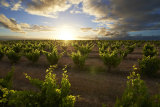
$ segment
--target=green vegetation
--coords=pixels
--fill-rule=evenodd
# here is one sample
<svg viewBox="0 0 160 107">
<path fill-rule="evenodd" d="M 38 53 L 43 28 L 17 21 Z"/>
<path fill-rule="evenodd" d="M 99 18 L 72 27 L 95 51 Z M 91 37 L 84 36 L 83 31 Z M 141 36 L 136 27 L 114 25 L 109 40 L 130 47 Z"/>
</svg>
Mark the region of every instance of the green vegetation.
<svg viewBox="0 0 160 107">
<path fill-rule="evenodd" d="M 12 64 L 16 63 L 20 60 L 21 56 L 21 54 L 20 53 L 16 53 L 15 51 L 10 49 L 10 51 L 9 49 L 6 53 L 6 55 L 11 62 Z"/>
<path fill-rule="evenodd" d="M 107 50 L 107 51 L 104 52 L 104 51 L 101 52 L 100 50 L 99 54 L 104 63 L 108 68 L 108 72 L 109 70 L 110 72 L 112 67 L 116 67 L 121 63 L 122 57 L 118 55 L 118 50 L 111 51 L 109 47 Z"/>
<path fill-rule="evenodd" d="M 11 71 L 7 73 L 7 74 L 4 78 L 0 79 L 0 86 L 10 89 L 12 88 L 12 82 L 14 71 L 14 67 L 12 67 Z"/>
<path fill-rule="evenodd" d="M 72 52 L 71 55 L 71 57 L 75 65 L 80 68 L 83 68 L 85 64 L 85 61 L 88 56 L 88 55 L 91 51 L 94 46 L 95 45 L 90 42 L 86 43 L 83 43 L 81 40 L 78 44 L 78 42 L 72 44 L 73 47 L 75 48 L 76 52 Z"/>
<path fill-rule="evenodd" d="M 10 72 L 9 71 L 5 77 L 0 79 L 0 106 L 1 106 L 7 103 L 8 101 L 8 97 L 9 99 L 10 92 L 14 91 L 13 90 L 9 90 L 13 88 L 13 83 L 12 83 L 14 71 L 14 67 L 12 67 L 12 70 Z"/>
<path fill-rule="evenodd" d="M 32 85 L 36 86 L 39 90 L 40 91 L 32 91 L 24 90 L 26 91 L 11 90 L 9 89 L 7 84 L 9 84 L 5 82 L 8 81 L 10 84 L 10 81 L 13 75 L 13 72 L 9 73 L 4 79 L 2 79 L 0 88 L 1 92 L 0 102 L 2 105 L 2 103 L 10 106 L 23 107 L 47 107 L 45 106 L 52 107 L 73 107 L 76 100 L 76 96 L 70 95 L 70 89 L 71 85 L 68 79 L 67 71 L 64 69 L 63 69 L 64 71 L 60 85 L 57 84 L 56 76 L 57 75 L 53 74 L 53 70 L 57 67 L 55 66 L 50 66 L 50 68 L 46 70 L 46 75 L 44 81 L 37 79 L 33 79 L 27 74 L 25 74 L 26 78 L 29 80 Z"/>
<path fill-rule="evenodd" d="M 128 46 L 126 47 L 129 53 L 132 53 L 133 52 L 136 45 L 137 44 L 132 44 L 134 45 Z"/>
<path fill-rule="evenodd" d="M 136 47 L 137 48 L 142 47 L 145 42 L 142 52 L 143 50 L 143 58 L 138 60 L 139 68 L 134 67 L 134 71 L 127 77 L 128 79 L 125 90 L 121 98 L 117 98 L 116 102 L 115 107 L 160 107 L 160 94 L 152 95 L 148 91 L 148 89 L 144 81 L 140 77 L 140 73 L 149 76 L 155 76 L 160 68 L 160 60 L 158 56 L 158 51 L 159 41 L 148 41 L 146 44 L 146 41 L 129 41 L 131 40 L 123 41 L 116 41 L 112 40 L 104 41 L 106 40 L 91 41 L 93 40 L 85 41 L 69 41 L 67 44 L 63 41 L 51 41 L 45 40 L 47 41 L 0 41 L 0 61 L 4 56 L 4 59 L 0 63 L 3 63 L 7 57 L 13 65 L 20 60 L 21 56 L 23 61 L 24 57 L 33 63 L 37 63 L 40 58 L 44 59 L 45 58 L 48 62 L 51 66 L 46 72 L 45 78 L 41 79 L 36 78 L 34 79 L 25 73 L 26 79 L 34 86 L 35 90 L 24 90 L 20 88 L 22 90 L 12 90 L 15 89 L 20 89 L 12 86 L 13 82 L 13 78 L 14 70 L 8 73 L 6 77 L 0 79 L 0 106 L 9 107 L 62 107 L 73 107 L 76 100 L 76 96 L 71 95 L 70 91 L 71 85 L 68 79 L 67 71 L 64 69 L 62 76 L 62 80 L 59 76 L 59 70 L 58 73 L 58 79 L 53 72 L 56 68 L 55 64 L 59 64 L 60 69 L 62 64 L 58 60 L 63 61 L 63 58 L 70 58 L 66 63 L 70 65 L 72 70 L 72 63 L 70 60 L 72 59 L 74 64 L 80 69 L 84 70 L 84 71 L 88 70 L 92 71 L 93 69 L 94 75 L 98 74 L 97 71 L 105 71 L 106 69 L 102 64 L 102 68 L 96 63 L 92 65 L 96 64 L 99 66 L 91 66 L 90 63 L 95 62 L 90 58 L 96 57 L 99 62 L 100 57 L 101 59 L 100 65 L 103 61 L 104 65 L 108 68 L 108 71 L 112 71 L 112 69 L 118 67 L 123 60 L 126 60 L 121 64 L 129 63 L 130 59 L 126 56 L 132 53 Z M 85 66 L 86 59 L 89 67 Z M 120 68 L 119 73 L 122 73 L 123 69 Z M 108 106 L 107 104 L 103 104 L 103 106 Z M 99 51 L 99 55 L 98 57 L 97 51 Z M 17 63 L 15 67 L 19 66 Z M 148 79 L 151 77 L 144 77 Z M 94 84 L 98 83 L 96 80 Z M 125 75 L 124 73 L 119 75 Z M 64 55 L 65 51 L 67 53 Z M 84 67 L 88 69 L 83 69 Z M 111 74 L 111 72 L 106 74 Z M 94 51 L 91 53 L 89 52 Z M 125 67 L 128 68 L 129 66 Z M 59 59 L 62 58 L 62 60 Z"/>
<path fill-rule="evenodd" d="M 138 60 L 139 65 L 139 69 L 140 73 L 150 76 L 152 76 L 156 74 L 160 68 L 160 59 L 157 57 L 158 53 L 158 52 L 155 46 L 148 43 L 146 43 L 143 48 L 143 56 L 141 60 Z"/>
<path fill-rule="evenodd" d="M 74 46 L 74 47 L 78 52 L 79 50 L 82 55 L 88 55 L 91 51 L 94 46 L 92 43 L 87 43 L 86 45 L 82 43 L 78 43 L 80 44 L 77 43 L 72 45 Z"/>
<path fill-rule="evenodd" d="M 160 68 L 160 60 L 155 56 L 153 57 L 149 56 L 147 57 L 145 56 L 141 59 L 143 60 L 138 60 L 139 65 L 139 69 L 140 73 L 150 76 L 151 76 L 155 75 Z"/>
<path fill-rule="evenodd" d="M 43 51 L 43 52 L 45 55 L 47 59 L 47 60 L 51 66 L 52 65 L 57 64 L 60 58 L 62 57 L 63 53 L 59 54 L 56 47 L 54 47 L 51 52 L 49 52 Z"/>
<path fill-rule="evenodd" d="M 123 94 L 121 99 L 117 99 L 116 102 L 115 107 L 159 107 L 160 105 L 160 94 L 157 94 L 153 96 L 149 95 L 149 93 L 146 85 L 144 81 L 140 79 L 140 74 L 136 73 L 137 68 L 135 66 L 133 67 L 134 71 L 129 74 L 131 75 L 127 77 L 128 81 L 127 82 L 127 86 Z"/>
<path fill-rule="evenodd" d="M 140 74 L 136 74 L 134 70 L 131 74 L 130 72 L 130 76 L 127 77 L 128 81 L 127 82 L 127 86 L 125 90 L 121 99 L 117 99 L 115 106 L 116 107 L 151 107 L 149 97 L 148 91 L 146 86 L 143 80 L 140 79 Z M 134 69 L 135 70 L 136 70 L 135 66 Z"/>
<path fill-rule="evenodd" d="M 120 50 L 120 55 L 124 58 L 126 58 L 129 53 L 130 52 L 126 49 L 127 50 Z"/>
<path fill-rule="evenodd" d="M 36 63 L 38 60 L 40 56 L 40 51 L 36 49 L 37 50 L 32 50 L 32 51 L 25 54 L 26 58 L 32 62 L 32 63 Z"/>
<path fill-rule="evenodd" d="M 159 55 L 158 54 L 158 52 L 155 46 L 148 43 L 146 43 L 143 48 L 143 55 L 147 57 L 150 56 L 151 57 Z"/>
<path fill-rule="evenodd" d="M 17 44 L 19 43 L 15 44 L 12 46 L 13 51 L 17 53 L 19 53 L 21 50 L 21 44 Z"/>
<path fill-rule="evenodd" d="M 73 61 L 79 68 L 83 68 L 83 67 L 85 63 L 85 61 L 87 57 L 87 55 L 82 55 L 80 51 L 76 51 L 78 52 L 72 52 L 71 57 Z"/>
<path fill-rule="evenodd" d="M 2 49 L 0 49 L 0 59 L 1 61 L 4 56 L 4 53 Z"/>
</svg>

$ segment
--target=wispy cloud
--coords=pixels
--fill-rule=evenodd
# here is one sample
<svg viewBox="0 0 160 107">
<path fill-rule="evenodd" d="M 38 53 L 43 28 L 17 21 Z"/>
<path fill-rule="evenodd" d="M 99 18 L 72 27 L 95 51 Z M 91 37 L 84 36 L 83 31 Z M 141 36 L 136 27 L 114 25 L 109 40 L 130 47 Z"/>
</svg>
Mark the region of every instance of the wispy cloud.
<svg viewBox="0 0 160 107">
<path fill-rule="evenodd" d="M 44 31 L 42 32 L 50 31 L 54 31 L 56 29 L 54 27 L 41 25 L 34 25 L 27 29 L 28 31 L 37 32 L 41 32 Z"/>
<path fill-rule="evenodd" d="M 9 29 L 14 32 L 25 33 L 28 31 L 33 32 L 49 31 L 54 31 L 54 27 L 41 25 L 30 25 L 26 23 L 22 23 L 18 24 L 16 20 L 12 18 L 7 18 L 4 14 L 0 14 L 0 26 L 5 28 Z"/>
<path fill-rule="evenodd" d="M 21 0 L 16 3 L 13 3 L 13 7 L 10 9 L 16 11 L 20 9 L 21 8 L 23 7 L 21 5 L 22 1 Z"/>
<path fill-rule="evenodd" d="M 79 28 L 82 30 L 80 31 L 87 32 L 93 29 L 91 28 Z"/>
<path fill-rule="evenodd" d="M 68 2 L 70 2 L 72 4 L 76 4 L 76 5 L 82 2 L 83 1 L 85 0 L 68 0 Z"/>
<path fill-rule="evenodd" d="M 2 6 L 9 7 L 11 5 L 5 0 L 1 0 L 0 3 Z"/>
</svg>

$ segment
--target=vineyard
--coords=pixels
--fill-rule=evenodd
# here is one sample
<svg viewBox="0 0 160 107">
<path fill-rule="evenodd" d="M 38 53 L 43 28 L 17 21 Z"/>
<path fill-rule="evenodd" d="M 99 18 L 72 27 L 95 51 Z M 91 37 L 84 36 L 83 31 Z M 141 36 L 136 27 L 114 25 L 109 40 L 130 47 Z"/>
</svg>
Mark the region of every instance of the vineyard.
<svg viewBox="0 0 160 107">
<path fill-rule="evenodd" d="M 89 107 L 87 106 L 96 107 L 160 107 L 160 41 L 133 41 L 129 40 L 123 41 L 119 41 L 87 40 L 83 41 L 77 40 L 63 41 L 59 40 L 45 41 L 31 41 L 0 41 L 0 106 L 3 107 L 72 107 Z"/>
</svg>

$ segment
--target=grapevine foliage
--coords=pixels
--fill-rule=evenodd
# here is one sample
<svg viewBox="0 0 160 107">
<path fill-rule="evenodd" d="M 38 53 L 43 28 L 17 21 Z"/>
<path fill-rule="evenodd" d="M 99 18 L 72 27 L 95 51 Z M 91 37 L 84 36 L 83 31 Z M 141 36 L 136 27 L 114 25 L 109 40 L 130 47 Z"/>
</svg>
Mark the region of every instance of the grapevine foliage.
<svg viewBox="0 0 160 107">
<path fill-rule="evenodd" d="M 21 54 L 19 53 L 17 53 L 13 50 L 11 49 L 7 51 L 6 54 L 6 55 L 11 62 L 12 63 L 16 63 L 20 60 L 21 56 Z"/>
<path fill-rule="evenodd" d="M 72 52 L 71 57 L 74 63 L 80 68 L 82 68 L 84 66 L 87 55 L 82 55 L 80 51 L 76 51 L 78 52 Z"/>
<path fill-rule="evenodd" d="M 105 65 L 108 66 L 108 71 L 111 71 L 112 66 L 113 67 L 117 67 L 121 62 L 122 58 L 120 55 L 119 57 L 118 50 L 115 50 L 111 51 L 109 47 L 107 50 L 108 51 L 100 51 L 99 54 Z"/>
<path fill-rule="evenodd" d="M 151 96 L 148 91 L 147 87 L 144 81 L 140 78 L 140 74 L 136 73 L 137 69 L 138 70 L 134 65 L 133 67 L 134 71 L 129 74 L 131 75 L 126 78 L 128 79 L 126 88 L 123 94 L 121 99 L 117 99 L 116 102 L 115 107 L 159 107 L 160 105 L 160 94 L 158 94 Z"/>
<path fill-rule="evenodd" d="M 151 57 L 159 55 L 158 54 L 158 52 L 154 45 L 152 45 L 148 43 L 146 43 L 143 48 L 143 55 L 147 57 L 150 56 Z"/>
<path fill-rule="evenodd" d="M 0 102 L 1 104 L 4 103 L 10 105 L 8 106 L 25 107 L 63 107 L 73 107 L 76 100 L 76 97 L 72 95 L 70 95 L 70 89 L 71 85 L 68 79 L 67 71 L 64 69 L 63 68 L 64 72 L 62 76 L 61 84 L 59 85 L 58 86 L 56 76 L 57 75 L 53 74 L 53 70 L 57 67 L 55 66 L 50 66 L 50 68 L 46 70 L 46 75 L 44 81 L 38 79 L 34 79 L 29 76 L 25 73 L 26 78 L 29 80 L 32 85 L 36 86 L 39 90 L 40 91 L 23 90 L 25 91 L 11 90 L 7 87 L 2 87 L 5 85 L 1 85 L 0 88 L 2 95 Z"/>
<path fill-rule="evenodd" d="M 25 54 L 26 58 L 32 62 L 32 63 L 36 63 L 38 60 L 40 56 L 40 51 L 36 49 L 37 50 L 32 50 L 32 51 Z"/>
<path fill-rule="evenodd" d="M 145 56 L 141 59 L 143 60 L 138 60 L 139 65 L 139 69 L 140 73 L 150 76 L 151 76 L 155 75 L 158 71 L 160 67 L 160 60 L 155 56 L 153 57 L 149 56 L 147 57 Z"/>
<path fill-rule="evenodd" d="M 51 52 L 43 51 L 43 52 L 45 55 L 47 59 L 47 60 L 51 66 L 52 65 L 57 64 L 60 58 L 62 57 L 63 53 L 59 54 L 56 47 L 54 47 Z"/>
</svg>

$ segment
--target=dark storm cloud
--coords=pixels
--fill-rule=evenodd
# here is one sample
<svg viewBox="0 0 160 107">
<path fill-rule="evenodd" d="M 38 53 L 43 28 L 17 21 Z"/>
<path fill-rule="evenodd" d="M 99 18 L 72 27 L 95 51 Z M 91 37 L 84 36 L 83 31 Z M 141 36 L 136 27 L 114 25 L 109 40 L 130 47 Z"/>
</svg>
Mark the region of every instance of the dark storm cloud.
<svg viewBox="0 0 160 107">
<path fill-rule="evenodd" d="M 160 28 L 160 0 L 109 0 L 109 2 L 107 3 L 103 2 L 106 0 L 85 0 L 84 3 L 86 3 L 84 8 L 83 11 L 91 15 L 93 15 L 97 18 L 94 21 L 94 22 L 106 24 L 107 27 L 110 28 L 111 31 L 114 31 L 119 32 L 118 36 L 120 33 L 124 34 L 124 32 L 136 31 L 145 30 L 159 30 Z M 87 12 L 86 10 L 87 8 Z"/>
<path fill-rule="evenodd" d="M 157 14 L 153 12 L 160 8 L 160 1 L 158 0 L 131 0 L 112 0 L 111 3 L 112 5 L 111 10 L 111 14 L 119 19 L 122 19 L 117 23 L 115 25 L 115 29 L 123 29 L 129 31 L 147 30 L 154 29 L 159 29 L 158 25 L 160 20 L 160 14 Z M 115 19 L 117 18 L 112 17 Z M 154 26 L 153 24 L 154 22 Z"/>
</svg>

